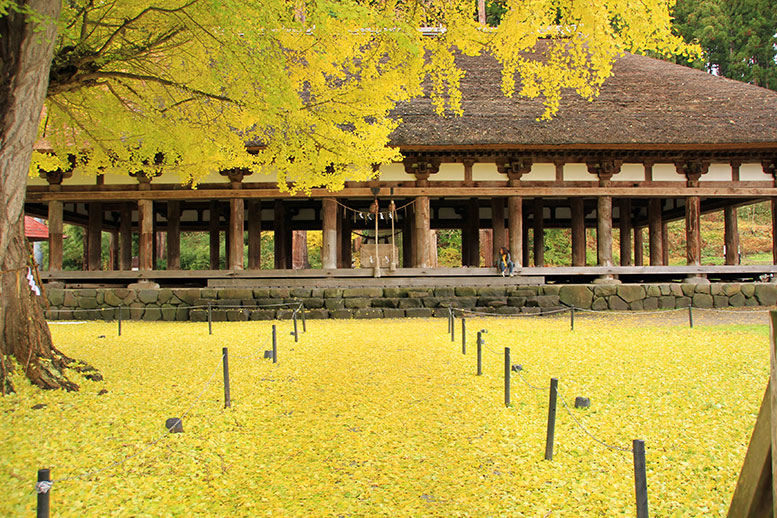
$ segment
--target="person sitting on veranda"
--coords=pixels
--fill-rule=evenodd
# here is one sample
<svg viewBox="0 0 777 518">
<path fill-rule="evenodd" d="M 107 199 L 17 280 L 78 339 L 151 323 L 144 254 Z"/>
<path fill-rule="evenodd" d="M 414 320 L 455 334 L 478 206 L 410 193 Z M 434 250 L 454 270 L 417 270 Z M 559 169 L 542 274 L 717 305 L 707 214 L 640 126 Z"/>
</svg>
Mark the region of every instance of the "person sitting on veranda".
<svg viewBox="0 0 777 518">
<path fill-rule="evenodd" d="M 511 258 L 509 251 L 505 247 L 501 247 L 499 253 L 497 264 L 500 272 L 503 277 L 507 274 L 514 277 L 514 264 Z"/>
</svg>

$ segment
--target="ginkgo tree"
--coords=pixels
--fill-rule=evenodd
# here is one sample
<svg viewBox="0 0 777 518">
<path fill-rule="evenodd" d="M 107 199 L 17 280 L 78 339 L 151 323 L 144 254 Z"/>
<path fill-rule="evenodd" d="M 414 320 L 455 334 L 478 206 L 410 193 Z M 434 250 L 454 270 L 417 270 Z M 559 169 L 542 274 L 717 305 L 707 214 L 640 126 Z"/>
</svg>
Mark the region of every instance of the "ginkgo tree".
<svg viewBox="0 0 777 518">
<path fill-rule="evenodd" d="M 0 0 L 0 111 L 3 115 L 0 184 L 0 259 L 1 281 L 0 348 L 5 388 L 12 356 L 32 381 L 41 386 L 75 388 L 59 371 L 72 362 L 53 347 L 39 300 L 27 289 L 25 275 L 30 262 L 23 231 L 23 206 L 27 174 L 76 168 L 95 175 L 111 173 L 155 175 L 164 171 L 177 171 L 183 183 L 194 185 L 212 171 L 237 168 L 266 172 L 271 167 L 283 191 L 304 191 L 317 187 L 339 190 L 346 179 L 363 180 L 374 174 L 373 165 L 399 160 L 399 151 L 386 145 L 399 120 L 390 116 L 395 103 L 421 94 L 427 78 L 432 99 L 441 117 L 461 114 L 459 83 L 464 73 L 456 66 L 456 55 L 489 52 L 504 66 L 503 89 L 505 95 L 544 96 L 546 118 L 554 116 L 564 88 L 574 89 L 576 96 L 593 97 L 610 73 L 614 59 L 620 52 L 645 50 L 678 55 L 691 50 L 670 33 L 670 0 L 619 1 L 509 0 L 499 26 L 486 28 L 477 24 L 475 0 L 65 0 Z M 556 40 L 543 57 L 529 52 L 541 37 Z M 434 36 L 425 36 L 420 27 L 434 27 Z M 46 152 L 32 152 L 36 140 Z"/>
</svg>

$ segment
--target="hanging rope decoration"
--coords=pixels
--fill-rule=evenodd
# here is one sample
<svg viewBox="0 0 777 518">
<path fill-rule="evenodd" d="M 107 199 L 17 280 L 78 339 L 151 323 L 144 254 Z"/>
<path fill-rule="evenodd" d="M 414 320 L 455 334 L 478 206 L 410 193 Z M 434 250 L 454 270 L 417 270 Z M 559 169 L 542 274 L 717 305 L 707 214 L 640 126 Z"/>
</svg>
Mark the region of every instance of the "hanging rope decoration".
<svg viewBox="0 0 777 518">
<path fill-rule="evenodd" d="M 414 204 L 415 200 L 409 202 L 399 207 L 396 207 L 392 199 L 388 210 L 381 211 L 378 206 L 377 211 L 372 210 L 377 207 L 377 200 L 374 200 L 369 209 L 365 211 L 352 208 L 336 200 L 336 203 L 347 211 L 353 213 L 355 219 L 360 219 L 368 221 L 372 221 L 376 217 L 382 220 L 390 219 L 395 220 L 397 211 L 404 209 Z"/>
</svg>

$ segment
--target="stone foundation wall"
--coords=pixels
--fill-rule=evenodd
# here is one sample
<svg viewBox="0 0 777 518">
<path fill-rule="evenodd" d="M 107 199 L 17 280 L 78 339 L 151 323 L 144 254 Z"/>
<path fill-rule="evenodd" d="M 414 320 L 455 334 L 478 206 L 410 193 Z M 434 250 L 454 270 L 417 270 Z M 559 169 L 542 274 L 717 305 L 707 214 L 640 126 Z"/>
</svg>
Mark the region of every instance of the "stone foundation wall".
<svg viewBox="0 0 777 518">
<path fill-rule="evenodd" d="M 690 284 L 667 283 L 663 284 L 573 285 L 521 286 L 512 287 L 358 288 L 251 288 L 127 289 L 47 289 L 46 293 L 50 306 L 48 318 L 65 320 L 116 319 L 121 305 L 123 318 L 153 321 L 207 321 L 207 305 L 212 304 L 213 321 L 225 321 L 289 319 L 296 304 L 304 303 L 307 318 L 391 318 L 447 316 L 449 307 L 500 314 L 537 313 L 549 312 L 567 306 L 596 310 L 655 310 L 687 307 L 714 308 L 753 306 L 772 306 L 777 304 L 777 284 L 761 283 L 736 283 Z"/>
</svg>

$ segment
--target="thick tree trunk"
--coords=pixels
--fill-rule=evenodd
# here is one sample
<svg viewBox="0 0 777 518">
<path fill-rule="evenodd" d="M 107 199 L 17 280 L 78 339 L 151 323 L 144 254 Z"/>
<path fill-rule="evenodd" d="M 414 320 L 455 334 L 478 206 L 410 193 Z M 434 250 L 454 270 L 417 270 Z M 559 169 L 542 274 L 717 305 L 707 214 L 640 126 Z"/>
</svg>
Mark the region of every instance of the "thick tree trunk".
<svg viewBox="0 0 777 518">
<path fill-rule="evenodd" d="M 12 11 L 0 19 L 0 133 L 3 137 L 0 143 L 0 263 L 0 340 L 0 389 L 3 394 L 12 389 L 8 376 L 13 368 L 12 357 L 35 385 L 45 388 L 64 388 L 75 391 L 78 387 L 64 376 L 63 370 L 73 361 L 56 351 L 44 315 L 44 298 L 33 293 L 26 279 L 27 269 L 31 263 L 30 252 L 24 235 L 23 210 L 26 188 L 26 180 L 48 80 L 49 68 L 52 56 L 55 28 L 53 21 L 57 18 L 60 6 L 59 0 L 31 0 L 22 3 L 51 20 L 40 32 L 34 32 L 34 27 L 27 24 L 25 17 Z"/>
</svg>

